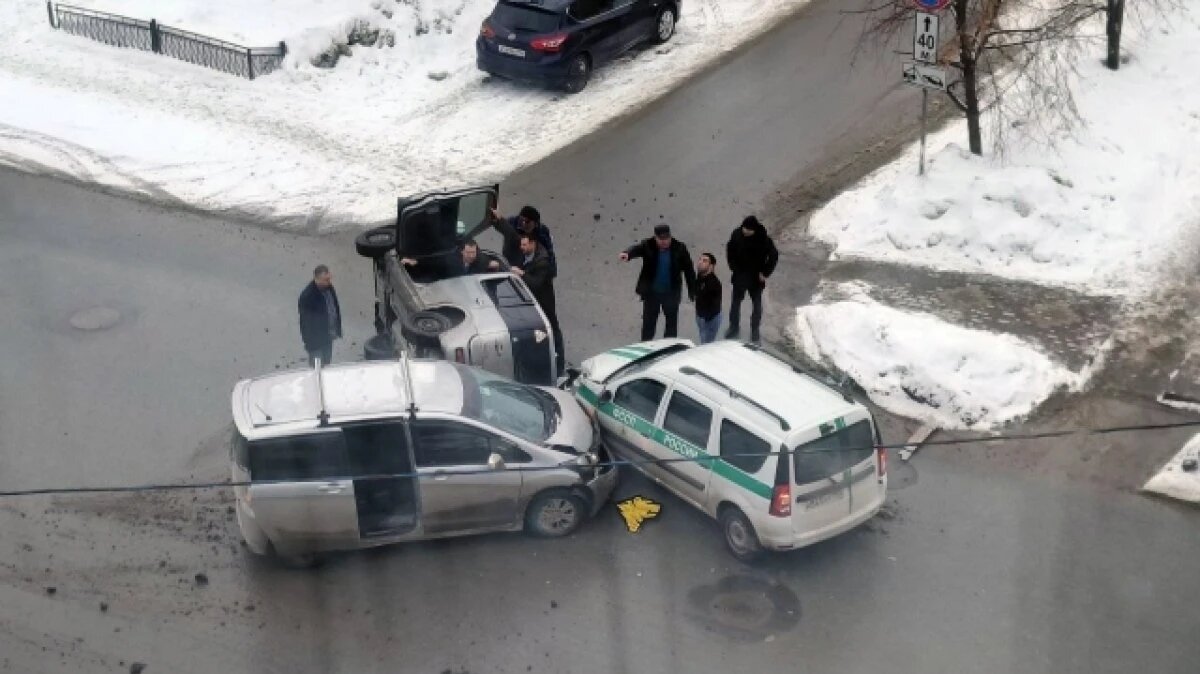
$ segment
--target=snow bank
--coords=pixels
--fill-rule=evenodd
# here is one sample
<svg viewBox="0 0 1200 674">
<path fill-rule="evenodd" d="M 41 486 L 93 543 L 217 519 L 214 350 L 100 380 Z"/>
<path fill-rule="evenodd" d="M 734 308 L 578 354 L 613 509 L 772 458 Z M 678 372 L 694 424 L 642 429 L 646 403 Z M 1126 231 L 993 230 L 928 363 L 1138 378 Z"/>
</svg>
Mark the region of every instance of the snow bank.
<svg viewBox="0 0 1200 674">
<path fill-rule="evenodd" d="M 547 155 L 614 118 L 636 110 L 803 5 L 807 0 L 686 0 L 677 34 L 667 45 L 643 51 L 599 70 L 586 91 L 575 96 L 485 78 L 475 67 L 474 40 L 495 0 L 85 0 L 88 7 L 147 18 L 259 47 L 287 40 L 291 53 L 285 68 L 253 82 L 152 54 L 114 48 L 50 29 L 42 0 L 0 1 L 0 87 L 6 102 L 0 109 L 0 164 L 76 178 L 213 211 L 232 211 L 291 228 L 323 229 L 388 221 L 397 195 L 496 180 Z M 315 68 L 309 61 L 346 37 L 357 22 L 382 31 L 373 46 L 351 45 L 333 69 Z"/>
<path fill-rule="evenodd" d="M 1015 337 L 962 328 L 927 315 L 902 312 L 880 304 L 856 288 L 844 285 L 849 300 L 798 308 L 794 337 L 807 356 L 818 362 L 831 363 L 854 379 L 876 403 L 891 412 L 946 428 L 983 430 L 1029 414 L 1037 404 L 1060 388 L 1079 388 L 1087 375 L 1077 374 L 1054 362 L 1031 345 Z"/>
<path fill-rule="evenodd" d="M 1200 433 L 1191 439 L 1173 459 L 1164 466 L 1162 470 L 1146 483 L 1142 490 L 1188 502 L 1200 503 L 1200 467 L 1186 472 L 1183 467 L 1184 461 L 1200 462 Z"/>
<path fill-rule="evenodd" d="M 1134 59 L 1115 73 L 1099 66 L 1100 46 L 1080 62 L 1080 78 L 1074 94 L 1084 128 L 1054 132 L 1050 148 L 1014 139 L 1003 157 L 974 157 L 955 143 L 966 141 L 965 120 L 931 136 L 931 158 L 925 178 L 916 176 L 917 147 L 830 202 L 810 219 L 809 233 L 833 245 L 836 257 L 873 259 L 971 273 L 978 272 L 1043 284 L 1072 287 L 1094 293 L 1120 295 L 1145 291 L 1178 237 L 1200 218 L 1200 88 L 1193 64 L 1200 59 L 1200 25 L 1197 21 L 1198 0 L 1184 0 L 1187 10 L 1140 36 L 1132 35 L 1126 40 Z"/>
</svg>

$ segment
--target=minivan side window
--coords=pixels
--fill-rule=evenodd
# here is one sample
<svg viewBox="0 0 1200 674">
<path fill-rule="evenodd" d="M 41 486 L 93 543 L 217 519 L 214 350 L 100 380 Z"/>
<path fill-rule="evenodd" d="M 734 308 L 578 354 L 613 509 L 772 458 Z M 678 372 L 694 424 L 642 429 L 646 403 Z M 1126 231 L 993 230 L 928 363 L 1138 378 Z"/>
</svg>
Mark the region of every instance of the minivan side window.
<svg viewBox="0 0 1200 674">
<path fill-rule="evenodd" d="M 451 422 L 419 422 L 413 426 L 413 435 L 415 460 L 418 468 L 423 468 L 443 466 L 486 465 L 492 451 L 489 436 L 481 431 L 464 425 Z"/>
<path fill-rule="evenodd" d="M 762 468 L 771 452 L 771 444 L 763 440 L 730 420 L 723 420 L 721 425 L 720 450 L 721 458 L 726 462 L 748 473 L 756 473 Z"/>
<path fill-rule="evenodd" d="M 613 403 L 651 422 L 655 419 L 656 413 L 666 388 L 664 384 L 650 379 L 639 379 L 624 384 L 615 391 Z"/>
<path fill-rule="evenodd" d="M 675 391 L 672 395 L 668 406 L 663 425 L 665 430 L 701 448 L 707 448 L 711 429 L 712 413 L 710 408 L 682 393 Z"/>
<path fill-rule="evenodd" d="M 571 5 L 568 13 L 574 19 L 581 22 L 589 20 L 594 17 L 613 8 L 614 0 L 577 0 Z"/>
<path fill-rule="evenodd" d="M 328 432 L 319 434 L 255 441 L 249 444 L 249 468 L 252 481 L 274 481 L 330 479 L 349 476 L 351 472 L 348 464 L 344 438 L 340 432 Z"/>
</svg>

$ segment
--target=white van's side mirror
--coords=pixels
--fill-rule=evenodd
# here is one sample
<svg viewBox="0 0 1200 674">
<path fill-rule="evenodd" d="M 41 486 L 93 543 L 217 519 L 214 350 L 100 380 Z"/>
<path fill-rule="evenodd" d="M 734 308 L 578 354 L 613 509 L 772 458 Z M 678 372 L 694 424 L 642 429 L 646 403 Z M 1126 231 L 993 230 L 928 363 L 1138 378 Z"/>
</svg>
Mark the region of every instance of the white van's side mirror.
<svg viewBox="0 0 1200 674">
<path fill-rule="evenodd" d="M 489 470 L 503 470 L 506 466 L 504 459 L 499 453 L 492 453 L 489 457 L 487 464 Z"/>
</svg>

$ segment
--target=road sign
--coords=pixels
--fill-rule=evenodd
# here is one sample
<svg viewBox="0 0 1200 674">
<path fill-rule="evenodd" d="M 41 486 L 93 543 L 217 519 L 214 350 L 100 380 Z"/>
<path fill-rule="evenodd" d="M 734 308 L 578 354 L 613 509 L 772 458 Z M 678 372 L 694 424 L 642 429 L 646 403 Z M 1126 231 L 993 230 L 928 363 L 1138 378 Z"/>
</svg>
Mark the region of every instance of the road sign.
<svg viewBox="0 0 1200 674">
<path fill-rule="evenodd" d="M 951 2 L 951 0 L 912 0 L 915 7 L 918 9 L 937 12 L 945 9 Z"/>
<path fill-rule="evenodd" d="M 914 60 L 924 63 L 936 63 L 937 59 L 939 28 L 939 17 L 935 14 L 923 12 L 915 12 L 915 19 L 913 47 Z"/>
<path fill-rule="evenodd" d="M 908 84 L 926 89 L 945 90 L 947 86 L 946 70 L 942 68 L 911 62 L 903 64 L 902 74 L 904 81 Z"/>
</svg>

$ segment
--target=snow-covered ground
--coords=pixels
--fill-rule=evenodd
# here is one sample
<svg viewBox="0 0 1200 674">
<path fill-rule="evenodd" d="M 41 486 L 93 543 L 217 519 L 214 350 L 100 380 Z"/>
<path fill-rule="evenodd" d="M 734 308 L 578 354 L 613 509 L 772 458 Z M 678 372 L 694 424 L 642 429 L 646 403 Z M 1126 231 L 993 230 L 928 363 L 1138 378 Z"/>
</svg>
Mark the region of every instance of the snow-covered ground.
<svg viewBox="0 0 1200 674">
<path fill-rule="evenodd" d="M 930 138 L 927 176 L 918 178 L 916 148 L 833 200 L 810 220 L 809 233 L 833 245 L 836 257 L 870 259 L 972 273 L 983 273 L 1042 284 L 1068 286 L 1087 292 L 1121 295 L 1143 291 L 1155 282 L 1155 275 L 1185 227 L 1200 219 L 1200 76 L 1186 64 L 1200 61 L 1200 1 L 1184 0 L 1187 11 L 1153 22 L 1153 29 L 1139 35 L 1132 22 L 1126 27 L 1132 60 L 1115 73 L 1102 67 L 1100 43 L 1080 63 L 1075 98 L 1084 126 L 1055 132 L 1048 148 L 1013 135 L 1004 155 L 973 156 L 966 151 L 966 121 L 955 123 Z"/>
<path fill-rule="evenodd" d="M 977 157 L 965 152 L 966 122 L 957 122 L 931 136 L 927 175 L 917 177 L 917 145 L 813 214 L 808 232 L 832 245 L 835 258 L 871 260 L 907 266 L 982 274 L 1135 301 L 1155 286 L 1167 268 L 1188 267 L 1176 258 L 1195 247 L 1185 244 L 1200 233 L 1200 72 L 1190 65 L 1200 59 L 1200 0 L 1184 0 L 1181 12 L 1140 25 L 1127 21 L 1125 45 L 1133 58 L 1116 73 L 1101 67 L 1102 42 L 1080 61 L 1075 98 L 1083 125 L 1054 132 L 1049 148 L 1014 135 L 1004 153 Z M 807 354 L 852 375 L 877 403 L 894 412 L 951 428 L 988 428 L 1026 415 L 1055 390 L 1082 388 L 1101 363 L 1110 340 L 1097 344 L 1094 364 L 1075 373 L 1016 336 L 968 330 L 927 315 L 904 313 L 852 293 L 849 300 L 820 300 L 798 310 L 795 337 Z"/>
<path fill-rule="evenodd" d="M 1148 481 L 1143 488 L 1146 491 L 1181 500 L 1200 504 L 1200 469 L 1195 464 L 1200 461 L 1200 433 L 1191 439 L 1172 460 L 1165 465 L 1162 470 Z M 1184 463 L 1190 461 L 1191 470 L 1184 470 Z"/>
<path fill-rule="evenodd" d="M 148 19 L 257 47 L 287 41 L 290 53 L 284 69 L 252 82 L 157 55 L 111 47 L 50 29 L 42 0 L 6 0 L 0 3 L 0 164 L 69 176 L 211 211 L 231 211 L 296 228 L 319 229 L 387 221 L 397 195 L 494 180 L 543 157 L 611 119 L 632 112 L 804 4 L 807 0 L 692 0 L 685 2 L 677 35 L 664 46 L 643 51 L 599 70 L 586 91 L 575 96 L 485 78 L 475 67 L 474 41 L 495 0 L 79 0 L 86 7 Z M 310 60 L 345 38 L 358 21 L 385 32 L 375 46 L 354 45 L 332 70 L 314 67 Z"/>
<path fill-rule="evenodd" d="M 850 298 L 827 303 L 819 301 L 799 309 L 794 338 L 808 357 L 833 362 L 863 388 L 875 403 L 893 412 L 943 428 L 983 429 L 1029 414 L 1037 404 L 1058 389 L 1076 389 L 1088 376 L 1071 372 L 1015 336 L 968 329 L 948 324 L 932 316 L 902 312 L 873 301 L 861 290 L 844 286 L 837 295 Z"/>
</svg>

